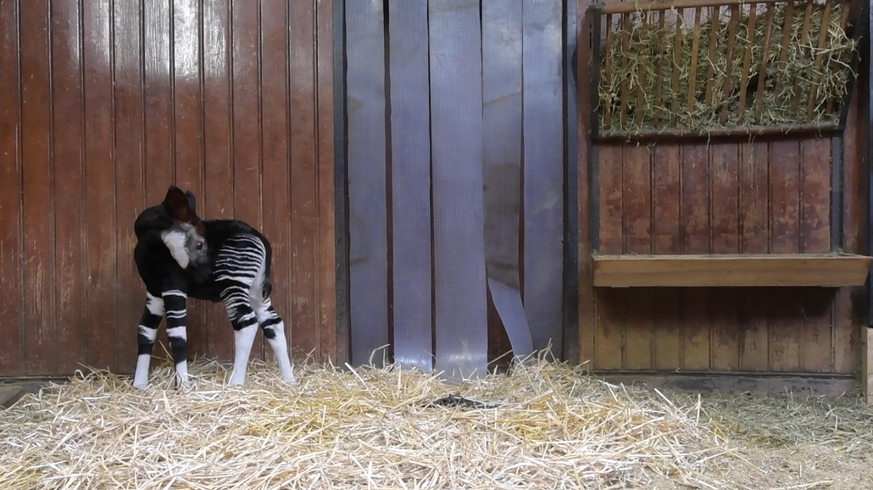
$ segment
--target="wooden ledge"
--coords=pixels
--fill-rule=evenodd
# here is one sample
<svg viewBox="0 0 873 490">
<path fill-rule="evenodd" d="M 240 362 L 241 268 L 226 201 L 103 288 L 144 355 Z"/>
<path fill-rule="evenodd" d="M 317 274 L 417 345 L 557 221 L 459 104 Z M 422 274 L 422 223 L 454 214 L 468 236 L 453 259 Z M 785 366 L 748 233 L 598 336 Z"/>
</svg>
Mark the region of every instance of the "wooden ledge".
<svg viewBox="0 0 873 490">
<path fill-rule="evenodd" d="M 833 253 L 829 254 L 700 255 L 593 255 L 594 287 L 718 287 L 741 286 L 810 286 L 827 287 L 860 286 L 865 284 L 873 257 L 858 255 Z"/>
</svg>

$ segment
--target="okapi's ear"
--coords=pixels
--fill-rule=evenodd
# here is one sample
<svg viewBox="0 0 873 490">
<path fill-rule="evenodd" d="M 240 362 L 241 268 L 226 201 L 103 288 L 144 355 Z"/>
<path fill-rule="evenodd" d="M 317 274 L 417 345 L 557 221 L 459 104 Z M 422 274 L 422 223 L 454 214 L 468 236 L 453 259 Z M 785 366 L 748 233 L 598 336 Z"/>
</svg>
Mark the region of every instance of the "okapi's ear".
<svg viewBox="0 0 873 490">
<path fill-rule="evenodd" d="M 196 199 L 193 193 L 190 190 L 185 192 L 185 195 L 187 199 L 190 210 L 191 209 L 192 213 L 196 213 Z"/>
<path fill-rule="evenodd" d="M 170 186 L 164 201 L 171 217 L 176 221 L 189 222 L 191 221 L 193 213 L 191 208 L 189 205 L 188 197 L 177 186 Z"/>
</svg>

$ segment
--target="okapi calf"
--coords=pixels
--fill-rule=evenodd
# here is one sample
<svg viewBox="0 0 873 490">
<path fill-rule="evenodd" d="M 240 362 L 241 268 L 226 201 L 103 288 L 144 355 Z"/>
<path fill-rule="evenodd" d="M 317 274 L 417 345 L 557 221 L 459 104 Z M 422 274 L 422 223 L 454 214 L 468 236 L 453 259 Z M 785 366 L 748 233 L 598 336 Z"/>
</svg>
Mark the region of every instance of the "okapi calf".
<svg viewBox="0 0 873 490">
<path fill-rule="evenodd" d="M 259 325 L 272 350 L 283 381 L 291 383 L 295 381 L 287 349 L 284 322 L 271 304 L 270 295 L 272 288 L 270 280 L 271 248 L 267 238 L 243 221 L 229 219 L 201 220 L 196 213 L 196 199 L 190 191 L 184 193 L 175 186 L 170 186 L 163 203 L 144 210 L 138 217 L 134 226 L 137 241 L 134 257 L 139 274 L 146 287 L 145 307 L 138 329 L 138 354 L 133 386 L 141 389 L 147 387 L 150 358 L 160 322 L 166 316 L 168 337 L 175 366 L 175 387 L 183 386 L 188 382 L 187 361 L 186 307 L 188 297 L 214 302 L 223 302 L 235 334 L 234 366 L 229 384 L 240 385 L 245 383 L 247 365 L 255 336 Z"/>
</svg>

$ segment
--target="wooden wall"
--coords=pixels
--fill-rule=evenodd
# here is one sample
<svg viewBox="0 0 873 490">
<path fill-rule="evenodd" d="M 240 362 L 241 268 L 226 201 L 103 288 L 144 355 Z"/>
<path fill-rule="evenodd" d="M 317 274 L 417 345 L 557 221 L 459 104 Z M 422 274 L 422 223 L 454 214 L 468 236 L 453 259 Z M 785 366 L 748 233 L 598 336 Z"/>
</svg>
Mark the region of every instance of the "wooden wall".
<svg viewBox="0 0 873 490">
<path fill-rule="evenodd" d="M 264 230 L 274 248 L 274 303 L 291 325 L 290 341 L 296 358 L 312 352 L 319 357 L 336 355 L 334 239 L 332 1 L 164 0 L 96 1 L 2 0 L 0 4 L 0 291 L 4 295 L 0 307 L 0 376 L 70 374 L 82 364 L 130 373 L 136 356 L 136 328 L 145 295 L 132 261 L 134 219 L 143 208 L 160 202 L 170 183 L 193 191 L 197 196 L 201 218 L 236 217 Z M 221 306 L 192 302 L 188 335 L 195 353 L 230 359 L 233 333 Z M 252 356 L 264 357 L 263 342 L 259 339 Z"/>
<path fill-rule="evenodd" d="M 599 146 L 600 253 L 659 254 L 814 253 L 831 251 L 829 216 L 832 148 L 831 138 L 758 139 L 606 145 Z M 860 332 L 865 302 L 863 288 L 824 289 L 820 288 L 593 288 L 588 231 L 588 117 L 587 43 L 580 43 L 579 101 L 580 287 L 579 325 L 580 361 L 589 360 L 594 370 L 724 371 L 852 374 L 858 372 Z M 864 134 L 858 117 L 859 97 L 855 95 L 842 145 L 836 145 L 845 166 L 843 250 L 864 253 L 866 178 L 861 155 Z M 580 39 L 588 39 L 588 1 L 578 1 Z"/>
</svg>

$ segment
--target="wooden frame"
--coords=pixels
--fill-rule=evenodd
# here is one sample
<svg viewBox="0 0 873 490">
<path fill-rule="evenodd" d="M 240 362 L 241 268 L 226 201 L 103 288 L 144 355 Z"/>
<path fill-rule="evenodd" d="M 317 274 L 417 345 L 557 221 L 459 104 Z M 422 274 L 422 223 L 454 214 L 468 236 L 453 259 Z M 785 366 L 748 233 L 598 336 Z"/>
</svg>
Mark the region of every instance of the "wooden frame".
<svg viewBox="0 0 873 490">
<path fill-rule="evenodd" d="M 838 287 L 864 285 L 873 257 L 845 254 L 770 254 L 764 255 L 593 255 L 594 287 L 653 287 L 796 286 Z"/>
</svg>

